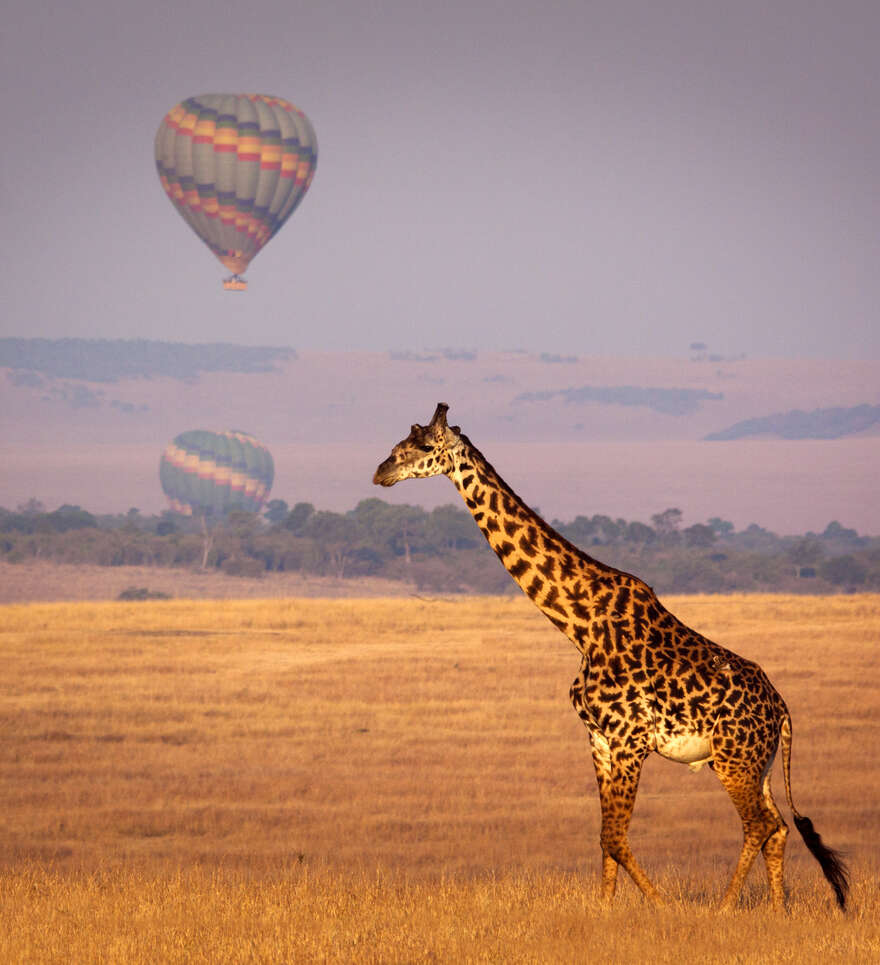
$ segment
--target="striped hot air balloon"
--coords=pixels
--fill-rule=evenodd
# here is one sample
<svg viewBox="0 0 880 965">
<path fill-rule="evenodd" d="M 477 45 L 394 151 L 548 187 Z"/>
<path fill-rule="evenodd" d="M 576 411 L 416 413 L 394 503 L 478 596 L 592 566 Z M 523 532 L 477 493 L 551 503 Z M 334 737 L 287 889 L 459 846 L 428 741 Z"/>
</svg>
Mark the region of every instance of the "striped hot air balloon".
<svg viewBox="0 0 880 965">
<path fill-rule="evenodd" d="M 155 159 L 162 187 L 188 224 L 233 275 L 223 283 L 226 288 L 241 290 L 247 285 L 240 277 L 252 259 L 285 223 L 301 201 L 312 180 L 317 162 L 317 143 L 314 131 L 306 115 L 286 100 L 272 96 L 252 94 L 207 94 L 189 98 L 172 108 L 159 125 L 155 140 Z"/>
<path fill-rule="evenodd" d="M 216 432 L 205 430 L 191 430 L 178 435 L 162 454 L 160 465 L 160 481 L 172 509 L 179 513 L 207 518 L 220 518 L 232 510 L 259 511 L 270 491 L 274 476 L 273 459 L 267 448 L 250 434 L 234 431 Z"/>
</svg>

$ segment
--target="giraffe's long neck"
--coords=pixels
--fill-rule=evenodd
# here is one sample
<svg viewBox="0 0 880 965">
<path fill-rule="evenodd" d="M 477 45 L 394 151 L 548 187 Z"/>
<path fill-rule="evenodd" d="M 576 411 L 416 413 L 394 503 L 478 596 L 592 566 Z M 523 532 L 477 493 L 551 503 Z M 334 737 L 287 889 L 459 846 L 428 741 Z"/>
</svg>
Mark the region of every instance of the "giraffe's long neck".
<svg viewBox="0 0 880 965">
<path fill-rule="evenodd" d="M 621 603 L 628 604 L 621 596 L 631 593 L 633 578 L 595 560 L 578 550 L 524 503 L 504 481 L 478 450 L 463 436 L 462 443 L 456 454 L 454 469 L 450 476 L 491 547 L 516 582 L 542 612 L 583 651 L 587 646 L 588 627 L 595 617 L 617 610 Z"/>
</svg>

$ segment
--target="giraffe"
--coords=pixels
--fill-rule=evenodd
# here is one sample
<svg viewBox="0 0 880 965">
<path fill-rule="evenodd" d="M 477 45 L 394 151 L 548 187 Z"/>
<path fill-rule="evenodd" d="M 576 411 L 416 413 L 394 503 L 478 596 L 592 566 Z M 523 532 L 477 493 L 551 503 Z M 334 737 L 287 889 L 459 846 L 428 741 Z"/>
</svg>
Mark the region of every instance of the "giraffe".
<svg viewBox="0 0 880 965">
<path fill-rule="evenodd" d="M 621 865 L 650 903 L 663 906 L 665 900 L 632 854 L 627 837 L 643 762 L 651 751 L 696 770 L 707 763 L 727 791 L 743 823 L 743 845 L 734 873 L 721 901 L 722 910 L 735 907 L 757 852 L 763 853 L 772 905 L 784 908 L 783 859 L 788 828 L 771 794 L 770 770 L 780 744 L 786 798 L 796 826 L 832 888 L 841 909 L 845 909 L 849 874 L 840 854 L 824 844 L 810 821 L 793 807 L 790 776 L 791 718 L 783 700 L 760 667 L 688 628 L 662 605 L 652 589 L 639 578 L 593 559 L 564 538 L 517 496 L 458 427 L 447 425 L 448 404 L 440 403 L 427 427 L 416 424 L 377 469 L 372 482 L 387 487 L 405 479 L 445 475 L 451 479 L 496 555 L 530 600 L 576 647 L 583 658 L 569 696 L 589 735 L 601 806 L 602 898 L 606 904 L 613 898 Z"/>
</svg>

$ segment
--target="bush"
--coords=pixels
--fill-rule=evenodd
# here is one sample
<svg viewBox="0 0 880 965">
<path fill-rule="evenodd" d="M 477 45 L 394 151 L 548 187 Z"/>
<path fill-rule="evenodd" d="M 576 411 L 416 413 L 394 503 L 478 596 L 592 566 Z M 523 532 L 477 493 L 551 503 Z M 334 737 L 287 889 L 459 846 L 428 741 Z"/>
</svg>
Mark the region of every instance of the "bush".
<svg viewBox="0 0 880 965">
<path fill-rule="evenodd" d="M 864 584 L 869 568 L 861 561 L 851 555 L 844 555 L 831 558 L 824 563 L 821 568 L 821 575 L 830 582 L 837 586 L 854 587 Z"/>
<path fill-rule="evenodd" d="M 223 573 L 230 576 L 237 576 L 251 578 L 261 578 L 265 572 L 265 568 L 262 562 L 259 560 L 247 557 L 229 557 L 222 562 L 220 568 Z"/>
<path fill-rule="evenodd" d="M 161 600 L 171 599 L 171 595 L 160 591 L 154 591 L 144 587 L 127 587 L 117 596 L 117 600 L 126 601 Z"/>
<path fill-rule="evenodd" d="M 516 587 L 508 573 L 487 547 L 484 551 L 456 551 L 440 556 L 432 556 L 414 560 L 405 577 L 401 572 L 400 577 L 413 579 L 419 590 L 450 593 L 500 594 L 516 592 Z"/>
<path fill-rule="evenodd" d="M 715 564 L 707 558 L 681 555 L 672 561 L 664 582 L 668 591 L 677 593 L 692 592 L 721 592 L 725 587 L 724 577 Z"/>
</svg>

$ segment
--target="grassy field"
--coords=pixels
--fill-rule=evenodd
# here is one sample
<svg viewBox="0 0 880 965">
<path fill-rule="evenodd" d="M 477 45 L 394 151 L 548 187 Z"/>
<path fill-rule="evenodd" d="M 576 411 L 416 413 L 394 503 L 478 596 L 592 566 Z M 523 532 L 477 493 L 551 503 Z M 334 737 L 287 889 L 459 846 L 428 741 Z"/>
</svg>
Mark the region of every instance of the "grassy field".
<svg viewBox="0 0 880 965">
<path fill-rule="evenodd" d="M 611 911 L 598 910 L 598 804 L 585 733 L 567 700 L 579 659 L 568 643 L 523 598 L 190 601 L 7 605 L 0 614 L 0 961 L 327 961 L 862 962 L 880 957 L 879 758 L 873 744 L 880 704 L 877 683 L 880 597 L 680 597 L 665 602 L 689 624 L 762 664 L 790 704 L 794 725 L 793 782 L 795 801 L 831 845 L 848 852 L 854 883 L 851 911 L 840 917 L 824 880 L 796 834 L 789 838 L 790 915 L 781 918 L 766 909 L 763 871 L 752 871 L 740 913 L 719 918 L 713 908 L 739 852 L 741 826 L 715 776 L 651 757 L 646 765 L 630 838 L 637 856 L 674 901 L 668 912 L 653 913 L 626 879 Z"/>
</svg>

